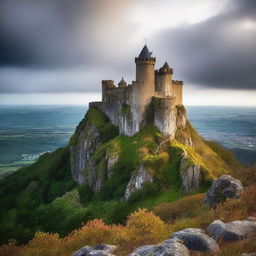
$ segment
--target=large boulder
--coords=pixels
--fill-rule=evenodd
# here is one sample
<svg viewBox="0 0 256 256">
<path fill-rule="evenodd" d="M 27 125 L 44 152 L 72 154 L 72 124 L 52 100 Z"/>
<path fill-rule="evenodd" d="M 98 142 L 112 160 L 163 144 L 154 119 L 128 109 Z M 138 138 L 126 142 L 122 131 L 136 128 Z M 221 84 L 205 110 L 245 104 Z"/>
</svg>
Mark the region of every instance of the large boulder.
<svg viewBox="0 0 256 256">
<path fill-rule="evenodd" d="M 220 220 L 215 220 L 215 221 L 211 223 L 207 229 L 207 231 L 211 237 L 212 237 L 216 240 L 225 241 L 233 241 L 242 239 L 256 235 L 256 222 L 254 221 L 250 221 L 246 220 L 242 221 L 237 221 L 226 223 L 225 223 Z"/>
<path fill-rule="evenodd" d="M 210 255 L 219 255 L 219 247 L 215 240 L 204 233 L 204 231 L 200 229 L 193 228 L 189 228 L 174 233 L 173 232 L 172 237 L 181 240 L 182 243 L 190 250 L 203 252 L 207 252 L 209 256 Z"/>
<path fill-rule="evenodd" d="M 234 179 L 232 176 L 228 175 L 223 175 L 214 181 L 210 189 L 206 194 L 204 200 L 204 204 L 210 206 L 208 207 L 214 208 L 220 203 L 226 201 L 227 198 L 231 198 L 235 199 L 240 197 L 240 195 L 243 190 L 243 186 L 239 180 L 238 179 Z"/>
<path fill-rule="evenodd" d="M 112 245 L 107 245 L 103 244 L 101 245 L 91 246 L 87 246 L 83 247 L 74 253 L 73 256 L 92 256 L 90 255 L 97 256 L 114 256 L 112 253 L 116 250 L 116 246 Z"/>
<path fill-rule="evenodd" d="M 190 255 L 188 249 L 181 243 L 176 239 L 170 239 L 165 241 L 161 244 L 156 245 L 152 245 L 142 246 L 134 250 L 129 256 L 188 256 Z"/>
</svg>

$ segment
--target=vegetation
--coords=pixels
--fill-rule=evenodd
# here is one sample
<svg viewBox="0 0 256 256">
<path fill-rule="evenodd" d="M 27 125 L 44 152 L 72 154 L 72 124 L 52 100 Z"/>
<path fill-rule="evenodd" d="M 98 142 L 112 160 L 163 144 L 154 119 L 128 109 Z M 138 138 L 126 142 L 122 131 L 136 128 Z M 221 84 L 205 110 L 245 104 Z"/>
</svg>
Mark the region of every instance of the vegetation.
<svg viewBox="0 0 256 256">
<path fill-rule="evenodd" d="M 141 208 L 129 215 L 125 225 L 108 225 L 99 219 L 95 219 L 82 226 L 81 228 L 75 230 L 67 236 L 63 238 L 56 234 L 37 232 L 32 240 L 26 246 L 18 246 L 12 241 L 0 248 L 0 255 L 17 256 L 31 256 L 35 255 L 42 256 L 46 256 L 70 255 L 85 245 L 95 245 L 104 243 L 118 245 L 118 250 L 114 253 L 121 256 L 126 255 L 139 246 L 150 244 L 157 244 L 170 237 L 171 233 L 184 228 L 190 227 L 201 228 L 205 229 L 213 220 L 220 219 L 226 222 L 245 218 L 256 213 L 256 185 L 251 185 L 244 193 L 240 199 L 229 200 L 216 208 L 211 210 L 202 206 L 203 194 L 188 196 L 174 202 L 161 204 L 153 209 L 153 213 Z M 221 243 L 221 256 L 233 255 L 234 256 L 239 256 L 243 253 L 249 253 L 256 250 L 255 239 L 246 239 L 248 240 L 237 241 L 230 243 Z"/>
<path fill-rule="evenodd" d="M 103 187 L 98 193 L 94 194 L 88 185 L 77 186 L 72 180 L 70 166 L 70 156 L 68 147 L 59 149 L 52 153 L 46 153 L 35 163 L 28 167 L 24 168 L 0 181 L 0 205 L 1 209 L 0 230 L 1 235 L 0 242 L 8 244 L 0 248 L 0 255 L 20 255 L 24 256 L 35 255 L 71 255 L 74 251 L 87 244 L 111 243 L 119 246 L 118 255 L 126 255 L 135 247 L 150 243 L 157 243 L 167 238 L 172 232 L 189 227 L 205 228 L 212 221 L 216 218 L 228 220 L 244 218 L 250 214 L 255 214 L 255 193 L 256 189 L 253 185 L 256 181 L 255 167 L 247 168 L 241 167 L 230 152 L 213 142 L 203 140 L 188 122 L 185 129 L 178 129 L 174 140 L 167 139 L 152 125 L 146 126 L 138 133 L 131 137 L 119 135 L 117 130 L 101 112 L 95 109 L 91 109 L 80 123 L 70 141 L 69 146 L 75 146 L 82 131 L 88 124 L 97 127 L 100 133 L 103 143 L 98 146 L 91 157 L 95 161 L 97 170 L 103 177 L 107 177 L 106 168 L 106 156 L 117 156 L 118 160 L 111 169 L 111 176 L 104 180 Z M 246 185 L 251 186 L 242 198 L 236 201 L 230 200 L 214 210 L 202 207 L 203 193 L 208 187 L 212 179 L 223 173 L 230 173 L 241 180 Z M 192 195 L 184 196 L 180 190 L 180 161 L 185 150 L 191 163 L 201 165 L 204 171 L 203 186 Z M 122 200 L 128 183 L 131 177 L 138 169 L 141 164 L 154 176 L 154 183 L 147 182 L 126 201 Z M 185 145 L 184 141 L 191 138 L 193 146 Z M 232 250 L 228 246 L 224 245 L 224 252 Z M 178 106 L 177 111 L 185 111 L 182 106 Z M 11 238 L 17 241 L 18 245 L 12 240 L 8 243 Z M 17 246 L 29 242 L 26 246 Z"/>
<path fill-rule="evenodd" d="M 39 217 L 36 212 L 37 207 L 52 202 L 58 197 L 62 196 L 65 192 L 70 190 L 75 187 L 75 182 L 72 180 L 69 161 L 69 153 L 67 148 L 61 148 L 52 153 L 47 153 L 41 156 L 37 162 L 26 168 L 22 168 L 18 171 L 2 180 L 0 183 L 0 206 L 1 210 L 0 227 L 1 236 L 0 241 L 2 243 L 11 238 L 15 239 L 20 242 L 25 242 L 33 237 L 35 231 L 38 230 Z"/>
</svg>

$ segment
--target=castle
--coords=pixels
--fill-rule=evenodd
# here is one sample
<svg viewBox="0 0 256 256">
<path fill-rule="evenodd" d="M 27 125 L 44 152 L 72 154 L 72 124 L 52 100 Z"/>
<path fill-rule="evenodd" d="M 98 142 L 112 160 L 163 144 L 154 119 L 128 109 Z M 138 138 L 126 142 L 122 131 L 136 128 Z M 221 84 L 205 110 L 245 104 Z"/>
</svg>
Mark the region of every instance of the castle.
<svg viewBox="0 0 256 256">
<path fill-rule="evenodd" d="M 147 124 L 152 123 L 166 136 L 174 137 L 177 126 L 176 118 L 177 110 L 176 106 L 182 105 L 182 93 L 183 81 L 172 80 L 173 70 L 166 62 L 159 70 L 155 70 L 156 58 L 151 56 L 152 54 L 145 45 L 137 58 L 135 58 L 136 68 L 136 81 L 132 81 L 132 84 L 128 84 L 122 79 L 118 84 L 118 86 L 115 85 L 113 80 L 102 80 L 102 102 L 91 102 L 88 107 L 95 107 L 103 111 L 113 124 L 119 127 L 119 130 L 121 134 L 132 136 Z"/>
</svg>

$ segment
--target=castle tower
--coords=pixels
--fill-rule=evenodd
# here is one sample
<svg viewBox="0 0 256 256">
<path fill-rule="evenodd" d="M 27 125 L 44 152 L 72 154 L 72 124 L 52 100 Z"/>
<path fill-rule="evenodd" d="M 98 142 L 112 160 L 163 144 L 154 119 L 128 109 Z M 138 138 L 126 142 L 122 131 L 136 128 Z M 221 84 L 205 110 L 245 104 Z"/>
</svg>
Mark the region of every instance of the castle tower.
<svg viewBox="0 0 256 256">
<path fill-rule="evenodd" d="M 127 83 L 126 82 L 123 78 L 123 76 L 121 80 L 118 84 L 119 89 L 120 88 L 124 88 L 127 87 Z"/>
<path fill-rule="evenodd" d="M 146 108 L 150 103 L 155 91 L 155 76 L 154 67 L 156 59 L 150 55 L 152 54 L 148 49 L 146 45 L 145 45 L 140 53 L 138 57 L 135 58 L 136 68 L 136 81 L 133 86 L 132 93 L 132 99 L 133 121 L 133 127 L 134 133 L 138 131 L 142 127 L 144 119 L 144 115 Z"/>
<path fill-rule="evenodd" d="M 171 68 L 170 67 L 166 61 L 165 64 L 158 70 L 160 71 L 156 71 L 156 91 L 162 92 L 163 94 L 163 96 L 171 96 L 172 94 L 172 79 L 173 69 Z"/>
</svg>

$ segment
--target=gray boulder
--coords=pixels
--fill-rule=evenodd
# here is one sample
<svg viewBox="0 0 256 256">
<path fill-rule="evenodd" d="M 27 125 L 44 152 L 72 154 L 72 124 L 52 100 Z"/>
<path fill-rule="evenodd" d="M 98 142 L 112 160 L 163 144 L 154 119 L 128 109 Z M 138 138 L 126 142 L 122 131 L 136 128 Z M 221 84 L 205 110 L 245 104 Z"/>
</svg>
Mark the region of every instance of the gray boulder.
<svg viewBox="0 0 256 256">
<path fill-rule="evenodd" d="M 190 255 L 188 249 L 181 243 L 176 239 L 170 239 L 165 241 L 161 244 L 156 245 L 152 245 L 142 246 L 134 250 L 129 256 L 188 256 Z"/>
<path fill-rule="evenodd" d="M 239 180 L 238 179 L 234 179 L 232 176 L 228 175 L 222 175 L 217 179 L 213 182 L 212 186 L 210 189 L 206 194 L 204 200 L 204 204 L 210 206 L 208 207 L 214 208 L 220 203 L 226 201 L 227 198 L 239 198 L 241 193 L 243 190 L 243 186 Z"/>
<path fill-rule="evenodd" d="M 101 245 L 91 246 L 87 246 L 83 247 L 74 253 L 73 256 L 88 256 L 92 255 L 97 256 L 115 256 L 111 253 L 116 250 L 116 246 L 112 245 L 107 245 L 103 244 Z"/>
<path fill-rule="evenodd" d="M 173 232 L 172 237 L 181 240 L 184 245 L 190 250 L 198 251 L 202 252 L 206 252 L 210 255 L 218 255 L 219 253 L 219 247 L 215 240 L 204 233 L 204 231 L 200 229 L 193 228 L 189 228 L 174 233 Z"/>
<path fill-rule="evenodd" d="M 237 221 L 226 223 L 225 223 L 220 220 L 215 220 L 215 221 L 211 223 L 207 229 L 207 231 L 211 237 L 212 237 L 216 240 L 225 241 L 233 241 L 242 239 L 250 237 L 255 235 L 256 233 L 256 222 L 254 221 L 247 221 L 249 220 L 241 221 Z"/>
</svg>

